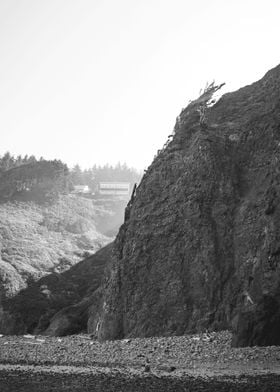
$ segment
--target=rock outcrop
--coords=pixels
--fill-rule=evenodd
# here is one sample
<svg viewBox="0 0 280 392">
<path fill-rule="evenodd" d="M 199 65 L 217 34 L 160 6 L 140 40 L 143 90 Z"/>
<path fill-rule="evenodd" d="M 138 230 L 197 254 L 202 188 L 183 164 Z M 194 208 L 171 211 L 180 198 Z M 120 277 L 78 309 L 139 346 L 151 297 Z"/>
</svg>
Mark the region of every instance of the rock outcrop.
<svg viewBox="0 0 280 392">
<path fill-rule="evenodd" d="M 126 213 L 126 220 L 120 230 L 114 245 L 112 269 L 104 284 L 101 303 L 92 305 L 88 326 L 89 332 L 95 332 L 100 339 L 113 339 L 127 337 L 146 337 L 156 335 L 180 335 L 188 332 L 234 328 L 234 345 L 279 344 L 280 312 L 280 164 L 280 66 L 268 72 L 260 81 L 232 93 L 225 94 L 215 105 L 208 109 L 206 127 L 201 127 L 197 106 L 193 102 L 180 114 L 175 125 L 174 134 L 159 152 L 146 172 Z"/>
</svg>

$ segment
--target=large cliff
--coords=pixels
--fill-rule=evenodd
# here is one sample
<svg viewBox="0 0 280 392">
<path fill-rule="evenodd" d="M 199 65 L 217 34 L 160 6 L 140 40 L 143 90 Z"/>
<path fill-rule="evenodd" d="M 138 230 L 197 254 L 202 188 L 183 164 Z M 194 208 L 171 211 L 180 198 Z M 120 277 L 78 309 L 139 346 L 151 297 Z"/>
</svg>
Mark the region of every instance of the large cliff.
<svg viewBox="0 0 280 392">
<path fill-rule="evenodd" d="M 207 126 L 201 127 L 197 106 L 192 103 L 177 118 L 173 137 L 157 155 L 138 186 L 135 197 L 126 212 L 126 219 L 120 230 L 114 245 L 112 269 L 104 284 L 102 302 L 98 305 L 93 305 L 88 323 L 89 332 L 96 332 L 100 339 L 113 339 L 131 336 L 176 335 L 198 330 L 234 328 L 234 345 L 259 344 L 280 344 L 279 330 L 280 326 L 280 208 L 279 204 L 280 190 L 280 66 L 268 72 L 260 81 L 232 93 L 225 94 L 207 113 Z"/>
</svg>

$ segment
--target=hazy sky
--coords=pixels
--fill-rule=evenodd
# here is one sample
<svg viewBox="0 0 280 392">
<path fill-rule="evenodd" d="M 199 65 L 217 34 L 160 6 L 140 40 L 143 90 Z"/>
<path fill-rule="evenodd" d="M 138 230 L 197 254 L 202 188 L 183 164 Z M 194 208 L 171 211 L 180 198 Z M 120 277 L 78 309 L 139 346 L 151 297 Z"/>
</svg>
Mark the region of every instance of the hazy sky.
<svg viewBox="0 0 280 392">
<path fill-rule="evenodd" d="M 71 166 L 77 162 L 85 167 L 108 162 L 113 164 L 120 161 L 139 168 L 148 166 L 157 150 L 161 148 L 173 128 L 176 117 L 189 100 L 195 98 L 207 81 L 227 82 L 224 92 L 235 89 L 259 79 L 265 72 L 279 63 L 280 15 L 280 0 L 190 0 L 0 0 L 0 124 L 1 134 L 0 155 L 8 150 L 14 154 L 34 154 L 49 159 L 60 158 Z"/>
</svg>

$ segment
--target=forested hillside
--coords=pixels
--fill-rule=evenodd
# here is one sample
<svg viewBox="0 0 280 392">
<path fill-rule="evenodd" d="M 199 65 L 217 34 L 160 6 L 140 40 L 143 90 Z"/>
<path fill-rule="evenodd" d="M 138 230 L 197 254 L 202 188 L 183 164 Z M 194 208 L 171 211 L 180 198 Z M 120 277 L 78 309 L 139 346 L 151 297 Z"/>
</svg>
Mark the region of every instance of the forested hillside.
<svg viewBox="0 0 280 392">
<path fill-rule="evenodd" d="M 12 198 L 22 199 L 28 191 L 27 200 L 34 199 L 37 201 L 43 201 L 62 193 L 65 194 L 72 192 L 74 185 L 88 185 L 89 189 L 93 192 L 97 189 L 99 182 L 128 182 L 132 185 L 139 182 L 142 174 L 141 172 L 124 164 L 119 163 L 114 166 L 107 164 L 102 166 L 94 164 L 91 168 L 83 169 L 77 164 L 71 169 L 64 163 L 60 160 L 45 160 L 42 156 L 38 161 L 34 155 L 22 157 L 18 156 L 16 157 L 7 152 L 2 156 L 0 156 L 0 198 L 6 200 Z"/>
<path fill-rule="evenodd" d="M 127 203 L 127 198 L 115 197 L 108 198 L 104 197 L 95 199 L 91 193 L 85 196 L 72 194 L 75 184 L 86 184 L 93 190 L 99 181 L 121 181 L 132 182 L 139 178 L 139 174 L 125 165 L 94 167 L 89 170 L 81 170 L 78 165 L 71 171 L 66 164 L 58 160 L 49 161 L 42 158 L 38 160 L 33 156 L 15 157 L 8 152 L 0 158 L 0 327 L 7 332 L 10 328 L 10 312 L 13 307 L 7 313 L 3 308 L 4 303 L 34 284 L 43 277 L 49 275 L 59 276 L 81 260 L 93 254 L 113 239 L 123 221 L 125 207 Z M 54 298 L 54 304 L 50 306 L 56 309 L 60 306 Z M 72 294 L 76 299 L 77 293 L 77 287 Z M 68 303 L 66 296 L 63 303 Z"/>
</svg>

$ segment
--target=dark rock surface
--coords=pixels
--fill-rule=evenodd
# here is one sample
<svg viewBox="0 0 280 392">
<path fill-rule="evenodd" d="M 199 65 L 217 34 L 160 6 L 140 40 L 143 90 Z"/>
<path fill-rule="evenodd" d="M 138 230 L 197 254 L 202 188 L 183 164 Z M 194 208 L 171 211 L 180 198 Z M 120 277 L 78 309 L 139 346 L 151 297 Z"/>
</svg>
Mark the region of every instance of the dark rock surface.
<svg viewBox="0 0 280 392">
<path fill-rule="evenodd" d="M 157 155 L 141 181 L 133 201 L 126 210 L 126 219 L 118 234 L 114 247 L 113 265 L 104 285 L 101 303 L 92 305 L 88 328 L 102 340 L 132 337 L 181 335 L 192 331 L 215 330 L 233 327 L 234 331 L 233 345 L 256 345 L 279 344 L 280 312 L 280 204 L 280 65 L 269 72 L 259 81 L 232 93 L 225 94 L 207 113 L 207 126 L 202 129 L 196 105 L 191 103 L 179 116 L 176 123 L 173 137 Z"/>
</svg>

